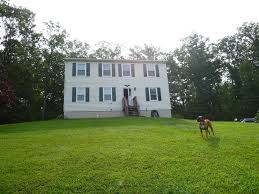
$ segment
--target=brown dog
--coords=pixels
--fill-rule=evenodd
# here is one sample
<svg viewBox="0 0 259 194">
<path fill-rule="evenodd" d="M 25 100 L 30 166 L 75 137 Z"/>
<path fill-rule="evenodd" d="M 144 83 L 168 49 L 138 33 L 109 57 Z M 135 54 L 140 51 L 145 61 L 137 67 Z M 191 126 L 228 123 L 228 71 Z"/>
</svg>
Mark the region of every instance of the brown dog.
<svg viewBox="0 0 259 194">
<path fill-rule="evenodd" d="M 208 134 L 210 134 L 209 127 L 211 130 L 211 131 L 215 137 L 215 135 L 213 129 L 212 124 L 210 120 L 205 118 L 202 116 L 198 116 L 197 121 L 198 123 L 199 121 L 199 126 L 202 137 L 203 137 L 202 129 L 203 130 L 205 130 L 206 134 L 206 138 L 208 138 Z"/>
</svg>

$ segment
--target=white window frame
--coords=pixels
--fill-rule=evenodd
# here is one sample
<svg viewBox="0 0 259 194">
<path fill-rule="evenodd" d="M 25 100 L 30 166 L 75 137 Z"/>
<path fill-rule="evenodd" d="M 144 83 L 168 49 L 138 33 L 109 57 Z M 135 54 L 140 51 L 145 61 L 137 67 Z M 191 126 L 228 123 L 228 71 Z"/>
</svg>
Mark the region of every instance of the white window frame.
<svg viewBox="0 0 259 194">
<path fill-rule="evenodd" d="M 76 76 L 86 76 L 86 64 L 84 63 L 77 63 L 76 66 Z M 78 75 L 78 66 L 80 65 L 84 65 L 84 69 L 85 71 L 84 75 Z"/>
<path fill-rule="evenodd" d="M 131 77 L 132 75 L 131 68 L 131 64 L 122 64 L 122 76 L 127 77 Z M 129 67 L 129 69 L 130 75 L 124 75 L 124 65 L 128 65 Z"/>
<path fill-rule="evenodd" d="M 86 98 L 85 94 L 86 92 L 86 88 L 84 87 L 80 87 L 76 87 L 76 102 L 81 102 L 79 103 L 85 102 L 85 98 Z M 84 99 L 79 101 L 78 98 L 78 92 L 79 88 L 82 89 L 83 89 L 84 92 L 83 93 Z M 81 94 L 80 93 L 80 95 L 81 95 Z"/>
<path fill-rule="evenodd" d="M 145 65 L 147 66 L 147 76 L 150 77 L 156 77 L 156 72 L 155 65 L 153 64 L 149 64 Z M 154 76 L 150 75 L 149 74 L 149 69 L 151 69 L 151 66 L 154 71 Z"/>
<path fill-rule="evenodd" d="M 156 88 L 152 87 L 154 88 L 149 88 L 149 95 L 150 101 L 158 101 L 158 93 L 157 88 Z M 151 99 L 151 89 L 155 89 L 156 93 L 156 99 L 154 100 Z"/>
<path fill-rule="evenodd" d="M 104 101 L 109 102 L 111 102 L 113 97 L 112 94 L 112 87 L 107 87 L 103 87 L 103 101 L 106 102 Z M 110 89 L 111 100 L 110 98 L 110 100 L 106 100 L 105 97 L 105 91 L 104 93 L 105 89 L 106 88 L 106 89 Z"/>
<path fill-rule="evenodd" d="M 102 66 L 102 75 L 105 77 L 111 77 L 112 75 L 112 65 L 107 63 L 103 63 Z M 110 69 L 110 75 L 104 75 L 104 65 L 109 65 Z"/>
</svg>

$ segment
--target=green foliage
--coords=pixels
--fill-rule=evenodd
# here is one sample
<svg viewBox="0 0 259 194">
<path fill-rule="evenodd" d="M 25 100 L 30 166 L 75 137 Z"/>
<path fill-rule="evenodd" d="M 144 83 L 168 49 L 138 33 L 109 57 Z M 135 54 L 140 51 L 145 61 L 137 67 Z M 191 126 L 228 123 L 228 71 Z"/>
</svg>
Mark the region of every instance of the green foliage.
<svg viewBox="0 0 259 194">
<path fill-rule="evenodd" d="M 134 48 L 129 48 L 129 58 L 135 60 L 158 60 L 165 59 L 166 54 L 161 51 L 161 49 L 152 45 L 150 45 L 144 44 L 143 47 L 137 46 L 132 47 Z"/>
<path fill-rule="evenodd" d="M 188 37 L 184 39 L 183 44 L 180 48 L 175 50 L 175 51 L 171 57 L 169 57 L 168 67 L 170 71 L 168 72 L 169 76 L 170 84 L 173 84 L 172 89 L 173 94 L 175 88 L 178 93 L 177 97 L 172 99 L 174 106 L 182 106 L 184 112 L 187 118 L 194 118 L 201 114 L 208 114 L 212 115 L 215 111 L 216 97 L 216 87 L 221 81 L 221 67 L 219 61 L 216 60 L 214 55 L 212 51 L 213 50 L 213 46 L 209 44 L 207 39 L 198 34 L 193 34 Z M 171 81 L 172 77 L 174 79 L 172 83 Z"/>
<path fill-rule="evenodd" d="M 258 154 L 256 150 L 258 146 L 258 135 L 259 125 L 249 123 L 217 122 L 213 123 L 216 133 L 216 137 L 209 137 L 208 141 L 201 138 L 197 122 L 188 120 L 136 118 L 109 118 L 107 119 L 68 120 L 57 120 L 6 125 L 0 126 L 0 138 L 5 143 L 0 144 L 1 161 L 0 166 L 0 193 L 117 193 L 258 193 Z"/>
</svg>

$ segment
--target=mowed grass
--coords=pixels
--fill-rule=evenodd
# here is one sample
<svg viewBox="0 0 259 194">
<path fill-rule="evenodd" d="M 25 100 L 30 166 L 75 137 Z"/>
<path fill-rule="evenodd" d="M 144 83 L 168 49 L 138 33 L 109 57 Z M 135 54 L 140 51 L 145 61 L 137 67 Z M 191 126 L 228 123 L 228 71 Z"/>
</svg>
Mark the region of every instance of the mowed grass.
<svg viewBox="0 0 259 194">
<path fill-rule="evenodd" d="M 259 155 L 258 151 L 259 141 L 259 124 L 224 122 L 213 122 L 217 137 L 209 137 L 208 141 L 201 138 L 197 122 L 188 120 L 168 119 L 133 118 L 113 118 L 109 119 L 61 120 L 4 125 L 0 126 L 0 193 L 128 193 L 259 193 Z"/>
</svg>

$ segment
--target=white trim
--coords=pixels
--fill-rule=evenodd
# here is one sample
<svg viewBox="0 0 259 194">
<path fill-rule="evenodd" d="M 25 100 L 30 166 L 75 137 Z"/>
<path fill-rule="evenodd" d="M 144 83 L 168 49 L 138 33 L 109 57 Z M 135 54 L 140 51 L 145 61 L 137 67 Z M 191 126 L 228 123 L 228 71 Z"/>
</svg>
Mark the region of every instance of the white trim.
<svg viewBox="0 0 259 194">
<path fill-rule="evenodd" d="M 76 76 L 86 76 L 86 63 L 76 63 Z M 84 75 L 78 75 L 78 65 L 84 65 L 85 69 L 84 67 L 85 72 Z"/>
<path fill-rule="evenodd" d="M 147 77 L 156 77 L 156 71 L 155 64 L 146 64 L 147 70 Z M 148 72 L 149 71 L 149 67 L 152 65 L 153 66 L 154 74 L 154 76 L 150 76 Z"/>
<path fill-rule="evenodd" d="M 158 93 L 157 88 L 153 87 L 149 88 L 149 95 L 150 101 L 158 101 Z M 155 89 L 156 93 L 156 100 L 152 100 L 151 97 L 151 89 Z"/>
<path fill-rule="evenodd" d="M 76 102 L 80 103 L 85 102 L 86 97 L 85 92 L 86 94 L 86 88 L 84 87 L 76 87 Z M 84 99 L 81 101 L 82 100 L 78 101 L 78 88 L 83 88 L 84 92 L 83 97 L 84 95 Z M 80 95 L 81 95 L 81 94 L 80 93 Z"/>
<path fill-rule="evenodd" d="M 111 102 L 113 98 L 112 93 L 112 87 L 103 87 L 103 101 L 106 102 L 104 101 L 108 102 Z M 110 95 L 111 93 L 111 100 L 105 100 L 105 97 L 104 88 L 109 88 L 111 92 Z"/>
<path fill-rule="evenodd" d="M 107 77 L 112 77 L 112 64 L 108 63 L 102 63 L 102 76 Z M 110 67 L 110 75 L 104 75 L 104 65 L 109 65 Z"/>
<path fill-rule="evenodd" d="M 132 75 L 131 68 L 131 64 L 121 64 L 122 66 L 122 76 L 125 77 L 131 77 Z M 129 67 L 130 75 L 124 75 L 124 65 L 129 65 Z"/>
</svg>

